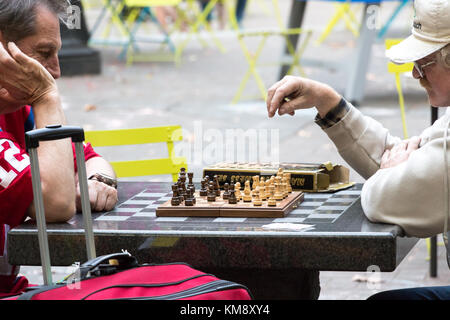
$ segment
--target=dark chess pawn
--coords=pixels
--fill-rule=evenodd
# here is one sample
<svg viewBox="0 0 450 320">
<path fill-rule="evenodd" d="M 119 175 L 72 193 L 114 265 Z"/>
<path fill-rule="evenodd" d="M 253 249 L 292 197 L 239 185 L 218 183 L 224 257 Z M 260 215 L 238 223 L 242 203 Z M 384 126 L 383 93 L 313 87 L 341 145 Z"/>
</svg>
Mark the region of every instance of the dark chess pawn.
<svg viewBox="0 0 450 320">
<path fill-rule="evenodd" d="M 228 203 L 231 204 L 235 204 L 237 203 L 237 199 L 236 197 L 234 188 L 233 188 L 230 190 L 230 194 L 228 198 Z"/>
<path fill-rule="evenodd" d="M 208 187 L 207 201 L 209 202 L 213 202 L 216 201 L 216 194 L 213 181 L 212 183 L 211 181 Z"/>
<path fill-rule="evenodd" d="M 172 184 L 172 189 L 173 193 L 171 201 L 172 206 L 176 206 L 180 205 L 180 199 L 178 195 L 178 187 L 175 183 L 173 186 Z"/>
<path fill-rule="evenodd" d="M 190 188 L 191 196 L 194 206 L 196 203 L 195 192 L 195 188 L 193 187 Z"/>
<path fill-rule="evenodd" d="M 229 185 L 230 184 L 226 183 L 224 185 L 224 191 L 222 196 L 224 200 L 227 200 L 228 199 L 230 194 L 229 189 Z"/>
<path fill-rule="evenodd" d="M 199 191 L 200 196 L 207 196 L 208 192 L 206 187 L 207 183 L 208 182 L 204 179 L 203 178 L 201 182 L 201 186 L 200 193 Z"/>
<path fill-rule="evenodd" d="M 192 206 L 196 203 L 194 203 L 195 199 L 193 195 L 192 190 L 190 187 L 187 192 L 187 198 L 185 200 L 185 205 L 188 206 Z"/>
</svg>

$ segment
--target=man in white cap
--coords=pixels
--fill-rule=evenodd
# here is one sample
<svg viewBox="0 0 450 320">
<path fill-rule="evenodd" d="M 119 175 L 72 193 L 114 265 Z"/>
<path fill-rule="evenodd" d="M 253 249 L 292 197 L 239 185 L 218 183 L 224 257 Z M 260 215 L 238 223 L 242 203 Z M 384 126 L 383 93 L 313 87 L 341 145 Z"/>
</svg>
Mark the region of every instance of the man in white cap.
<svg viewBox="0 0 450 320">
<path fill-rule="evenodd" d="M 268 90 L 267 107 L 269 117 L 286 114 L 295 115 L 295 110 L 316 107 L 318 114 L 315 120 L 334 143 L 342 157 L 362 176 L 367 179 L 362 189 L 361 198 L 362 207 L 367 218 L 373 222 L 396 224 L 402 227 L 407 236 L 425 238 L 443 233 L 447 251 L 447 261 L 450 267 L 448 228 L 450 218 L 449 197 L 450 174 L 449 169 L 450 137 L 449 133 L 450 113 L 445 114 L 419 136 L 404 140 L 393 136 L 378 122 L 371 118 L 364 116 L 332 88 L 326 84 L 300 77 L 286 76 Z M 414 62 L 413 75 L 426 90 L 431 105 L 435 107 L 450 107 L 450 0 L 414 0 L 415 14 L 412 31 L 412 35 L 386 52 L 389 59 L 396 63 Z M 389 291 L 378 294 L 373 298 L 386 299 L 450 299 L 450 286 Z"/>
</svg>

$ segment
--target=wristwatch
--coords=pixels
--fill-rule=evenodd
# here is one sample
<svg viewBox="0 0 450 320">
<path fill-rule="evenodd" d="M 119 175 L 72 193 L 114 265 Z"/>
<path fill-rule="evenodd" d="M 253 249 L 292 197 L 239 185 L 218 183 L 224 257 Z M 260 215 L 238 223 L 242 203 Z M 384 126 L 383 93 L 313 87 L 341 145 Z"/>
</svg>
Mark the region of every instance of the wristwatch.
<svg viewBox="0 0 450 320">
<path fill-rule="evenodd" d="M 88 180 L 95 180 L 106 184 L 116 189 L 117 189 L 117 179 L 114 178 L 105 174 L 99 173 L 95 173 L 88 178 Z"/>
</svg>

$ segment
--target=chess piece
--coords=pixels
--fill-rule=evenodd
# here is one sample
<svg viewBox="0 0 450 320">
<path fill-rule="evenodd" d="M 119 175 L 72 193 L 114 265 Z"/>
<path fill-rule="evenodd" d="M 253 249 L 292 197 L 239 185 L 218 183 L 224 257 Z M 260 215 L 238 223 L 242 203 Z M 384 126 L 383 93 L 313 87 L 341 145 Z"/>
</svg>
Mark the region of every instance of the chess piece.
<svg viewBox="0 0 450 320">
<path fill-rule="evenodd" d="M 231 188 L 229 197 L 228 198 L 228 203 L 231 204 L 236 204 L 238 200 L 237 200 L 234 188 Z"/>
<path fill-rule="evenodd" d="M 191 195 L 193 204 L 195 205 L 196 204 L 195 191 L 195 187 L 190 187 Z"/>
<path fill-rule="evenodd" d="M 193 190 L 195 194 L 195 188 L 195 187 L 193 183 L 193 174 L 194 176 L 193 172 L 190 172 L 186 175 L 188 175 L 188 180 L 189 180 L 188 184 L 188 188 L 193 188 L 194 190 Z"/>
<path fill-rule="evenodd" d="M 282 181 L 281 185 L 282 185 L 281 191 L 282 189 L 283 198 L 286 198 L 288 196 L 287 185 L 286 178 L 287 177 L 283 176 L 281 181 Z"/>
<path fill-rule="evenodd" d="M 275 192 L 274 196 L 275 200 L 279 201 L 283 200 L 283 196 L 281 188 L 281 177 L 277 176 L 275 179 Z"/>
<path fill-rule="evenodd" d="M 274 185 L 270 185 L 269 188 L 269 194 L 268 203 L 267 201 L 268 206 L 276 206 L 277 204 L 277 202 L 274 197 L 275 190 L 275 186 Z"/>
<path fill-rule="evenodd" d="M 181 169 L 180 167 L 180 171 L 179 176 L 181 177 L 182 176 L 186 176 L 186 170 L 183 166 Z"/>
<path fill-rule="evenodd" d="M 184 201 L 187 197 L 186 180 L 186 176 L 184 175 L 183 174 L 180 178 L 180 184 L 182 191 L 182 196 L 184 197 Z"/>
<path fill-rule="evenodd" d="M 229 185 L 230 184 L 226 183 L 224 185 L 224 191 L 222 197 L 225 201 L 226 200 L 228 199 L 230 194 L 229 189 Z"/>
<path fill-rule="evenodd" d="M 235 191 L 235 195 L 238 202 L 242 199 L 242 196 L 240 188 L 241 188 L 240 182 L 236 182 L 234 189 Z"/>
<path fill-rule="evenodd" d="M 212 181 L 209 183 L 208 190 L 207 200 L 208 202 L 212 202 L 216 201 L 216 194 L 214 186 L 214 183 Z"/>
<path fill-rule="evenodd" d="M 199 192 L 199 195 L 202 196 L 207 196 L 207 187 L 206 189 L 207 181 L 204 179 L 202 179 L 201 184 L 201 188 Z"/>
<path fill-rule="evenodd" d="M 185 200 L 185 205 L 188 206 L 193 206 L 194 204 L 194 199 L 192 191 L 193 191 L 192 188 L 189 188 L 187 191 L 187 198 Z"/>
<path fill-rule="evenodd" d="M 285 173 L 287 185 L 287 189 L 288 193 L 292 193 L 293 189 L 292 191 L 291 180 L 291 173 Z"/>
<path fill-rule="evenodd" d="M 248 179 L 245 183 L 243 199 L 244 202 L 251 202 L 252 200 L 252 198 L 250 186 L 250 182 Z"/>
<path fill-rule="evenodd" d="M 269 190 L 266 191 L 265 182 L 264 177 L 261 177 L 260 180 L 259 184 L 260 196 L 261 200 L 265 201 L 267 198 L 267 194 L 265 193 Z"/>
<path fill-rule="evenodd" d="M 221 192 L 220 190 L 220 186 L 219 182 L 218 177 L 217 175 L 214 175 L 214 188 L 216 195 L 216 196 L 220 197 Z"/>
<path fill-rule="evenodd" d="M 282 177 L 284 172 L 284 169 L 283 168 L 279 168 L 276 176 L 278 177 Z"/>
<path fill-rule="evenodd" d="M 171 204 L 172 206 L 176 206 L 180 205 L 180 199 L 178 195 L 178 188 L 176 184 L 174 184 L 173 186 L 172 184 L 172 188 L 173 196 L 172 194 Z"/>
<path fill-rule="evenodd" d="M 252 197 L 254 197 L 254 195 L 253 191 L 256 190 L 256 189 L 259 185 L 259 176 L 252 176 L 253 183 L 252 184 Z"/>
<path fill-rule="evenodd" d="M 258 185 L 254 191 L 254 195 L 253 204 L 255 206 L 260 206 L 262 205 L 262 201 L 260 197 L 260 188 Z"/>
</svg>

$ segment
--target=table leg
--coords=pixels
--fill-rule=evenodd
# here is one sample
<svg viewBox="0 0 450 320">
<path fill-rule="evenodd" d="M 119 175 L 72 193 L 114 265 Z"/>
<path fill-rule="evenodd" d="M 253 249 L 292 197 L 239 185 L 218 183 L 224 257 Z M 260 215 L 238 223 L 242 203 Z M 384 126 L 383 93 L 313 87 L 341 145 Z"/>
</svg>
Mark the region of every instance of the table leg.
<svg viewBox="0 0 450 320">
<path fill-rule="evenodd" d="M 276 270 L 258 269 L 221 269 L 203 270 L 222 279 L 236 282 L 246 286 L 252 294 L 254 299 L 259 300 L 317 300 L 320 293 L 319 271 L 315 270 L 295 269 L 289 269 Z"/>
<path fill-rule="evenodd" d="M 302 24 L 303 19 L 307 1 L 301 1 L 293 0 L 292 3 L 289 20 L 288 25 L 288 29 L 295 28 L 300 28 Z M 300 34 L 291 34 L 288 38 L 293 47 L 296 48 L 299 40 Z M 282 65 L 280 70 L 279 79 L 282 79 L 287 73 L 290 68 L 290 64 L 288 63 Z M 290 54 L 287 42 L 284 47 L 283 56 L 291 55 Z"/>
<path fill-rule="evenodd" d="M 373 17 L 368 11 L 369 6 L 375 6 L 379 7 L 379 3 L 374 3 L 370 4 L 365 4 L 364 11 L 355 59 L 350 60 L 355 61 L 351 68 L 350 76 L 347 85 L 345 93 L 345 98 L 357 106 L 361 102 L 364 96 L 364 92 L 366 81 L 366 75 L 370 61 L 371 55 L 372 47 L 377 35 L 377 28 L 368 24 Z"/>
</svg>

